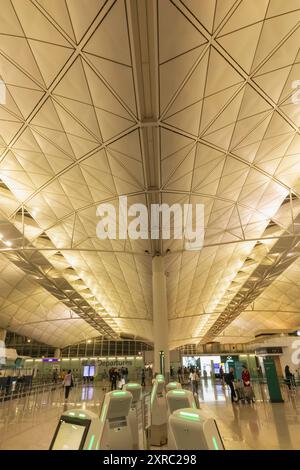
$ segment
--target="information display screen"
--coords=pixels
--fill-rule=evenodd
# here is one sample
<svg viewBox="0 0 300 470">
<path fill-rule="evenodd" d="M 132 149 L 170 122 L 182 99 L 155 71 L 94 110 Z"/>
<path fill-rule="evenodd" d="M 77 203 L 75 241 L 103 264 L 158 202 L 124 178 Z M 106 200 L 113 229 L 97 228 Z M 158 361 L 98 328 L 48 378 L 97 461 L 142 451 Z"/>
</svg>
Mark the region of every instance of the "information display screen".
<svg viewBox="0 0 300 470">
<path fill-rule="evenodd" d="M 86 436 L 90 422 L 86 420 L 79 423 L 77 421 L 73 422 L 69 421 L 65 421 L 62 419 L 57 430 L 56 434 L 51 446 L 51 450 L 79 450 L 83 448 L 84 443 L 84 439 Z"/>
</svg>

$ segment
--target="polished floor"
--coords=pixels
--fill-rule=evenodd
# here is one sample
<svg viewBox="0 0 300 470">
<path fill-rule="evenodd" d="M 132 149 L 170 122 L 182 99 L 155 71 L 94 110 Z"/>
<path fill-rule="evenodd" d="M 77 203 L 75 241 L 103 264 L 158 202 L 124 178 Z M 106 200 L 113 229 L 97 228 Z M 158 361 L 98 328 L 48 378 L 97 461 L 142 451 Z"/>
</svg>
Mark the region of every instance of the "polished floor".
<svg viewBox="0 0 300 470">
<path fill-rule="evenodd" d="M 206 415 L 215 418 L 218 424 L 226 449 L 300 449 L 300 393 L 291 396 L 285 391 L 285 402 L 281 404 L 272 404 L 266 401 L 267 392 L 259 386 L 255 387 L 255 392 L 257 400 L 255 404 L 231 404 L 227 388 L 223 388 L 220 384 L 215 385 L 208 381 L 202 382 L 199 391 L 200 407 Z M 47 392 L 30 397 L 0 403 L 0 450 L 20 449 L 31 450 L 44 450 L 48 449 L 60 415 L 66 409 L 77 408 L 81 407 L 99 413 L 104 394 L 101 386 L 81 386 L 71 392 L 68 402 L 64 402 L 62 389 Z"/>
</svg>

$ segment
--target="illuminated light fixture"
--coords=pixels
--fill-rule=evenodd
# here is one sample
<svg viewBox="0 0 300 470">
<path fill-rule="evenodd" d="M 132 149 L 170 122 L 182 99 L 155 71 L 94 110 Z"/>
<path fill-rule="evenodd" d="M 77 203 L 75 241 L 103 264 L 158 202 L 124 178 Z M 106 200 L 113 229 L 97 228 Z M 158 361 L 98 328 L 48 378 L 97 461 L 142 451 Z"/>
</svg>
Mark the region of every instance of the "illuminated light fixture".
<svg viewBox="0 0 300 470">
<path fill-rule="evenodd" d="M 9 247 L 13 246 L 12 245 L 12 242 L 8 240 L 3 242 L 5 243 L 4 244 Z"/>
<path fill-rule="evenodd" d="M 200 416 L 198 414 L 194 413 L 181 411 L 182 412 L 179 412 L 180 415 L 187 419 L 196 420 L 200 420 Z"/>
<path fill-rule="evenodd" d="M 215 450 L 219 450 L 219 448 L 216 437 L 214 435 L 212 439 L 214 447 Z"/>
<path fill-rule="evenodd" d="M 27 342 L 30 343 L 31 341 L 31 339 L 27 339 Z"/>
<path fill-rule="evenodd" d="M 88 450 L 91 450 L 94 442 L 95 437 L 94 433 L 91 437 L 88 447 Z"/>
<path fill-rule="evenodd" d="M 90 339 L 86 341 L 88 342 L 86 343 L 91 343 L 93 341 Z"/>
</svg>

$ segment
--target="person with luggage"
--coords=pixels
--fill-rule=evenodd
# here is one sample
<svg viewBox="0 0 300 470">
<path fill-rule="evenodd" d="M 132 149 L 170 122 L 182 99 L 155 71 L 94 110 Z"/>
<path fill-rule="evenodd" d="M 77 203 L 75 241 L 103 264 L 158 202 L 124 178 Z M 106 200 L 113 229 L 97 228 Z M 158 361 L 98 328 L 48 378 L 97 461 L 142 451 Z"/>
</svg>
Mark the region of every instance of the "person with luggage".
<svg viewBox="0 0 300 470">
<path fill-rule="evenodd" d="M 231 401 L 232 403 L 237 402 L 238 399 L 236 393 L 234 385 L 234 370 L 235 369 L 231 368 L 229 369 L 229 373 L 225 374 L 225 381 L 228 386 L 229 386 L 231 393 Z"/>
<path fill-rule="evenodd" d="M 64 378 L 63 384 L 65 388 L 65 400 L 67 400 L 68 399 L 70 390 L 74 385 L 73 377 L 72 372 L 73 371 L 69 370 L 68 371 Z"/>
<path fill-rule="evenodd" d="M 251 376 L 250 378 L 250 373 L 246 365 L 243 365 L 242 378 L 243 383 L 244 387 L 244 392 L 245 398 L 249 401 L 247 402 L 253 401 L 254 403 L 254 395 L 252 387 L 250 382 Z"/>
</svg>

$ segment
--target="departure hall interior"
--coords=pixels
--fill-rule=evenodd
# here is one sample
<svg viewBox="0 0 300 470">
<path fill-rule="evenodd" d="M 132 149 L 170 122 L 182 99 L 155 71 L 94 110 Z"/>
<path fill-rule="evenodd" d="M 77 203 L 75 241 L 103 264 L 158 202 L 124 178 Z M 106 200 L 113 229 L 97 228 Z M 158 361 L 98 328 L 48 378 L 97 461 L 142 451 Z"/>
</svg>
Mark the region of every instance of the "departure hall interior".
<svg viewBox="0 0 300 470">
<path fill-rule="evenodd" d="M 182 451 L 187 450 L 300 450 L 300 0 L 0 0 L 0 450 Z"/>
</svg>

